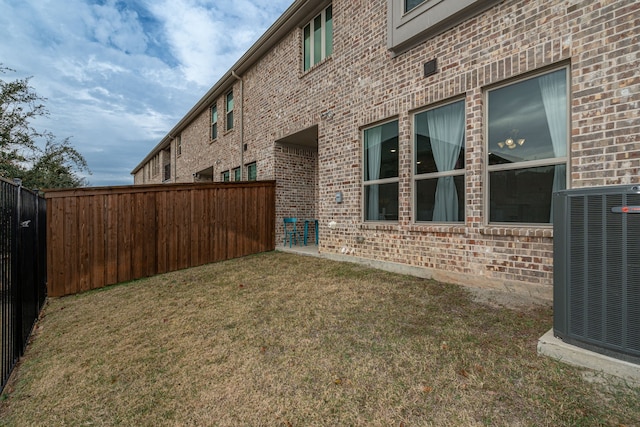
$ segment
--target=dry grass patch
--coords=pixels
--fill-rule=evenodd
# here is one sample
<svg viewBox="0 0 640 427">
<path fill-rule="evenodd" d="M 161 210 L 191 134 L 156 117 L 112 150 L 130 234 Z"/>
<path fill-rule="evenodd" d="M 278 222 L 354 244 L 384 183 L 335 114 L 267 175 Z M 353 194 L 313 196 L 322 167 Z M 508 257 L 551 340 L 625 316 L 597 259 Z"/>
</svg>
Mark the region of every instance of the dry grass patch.
<svg viewBox="0 0 640 427">
<path fill-rule="evenodd" d="M 537 338 L 552 326 L 550 307 L 500 308 L 475 302 L 463 288 L 326 260 L 281 253 L 269 253 L 168 274 L 84 294 L 49 301 L 37 333 L 0 407 L 1 425 L 134 425 L 307 426 L 348 425 L 359 426 L 470 425 L 548 426 L 633 425 L 640 417 L 640 389 L 620 384 L 600 384 L 584 381 L 579 370 L 536 355 Z"/>
</svg>

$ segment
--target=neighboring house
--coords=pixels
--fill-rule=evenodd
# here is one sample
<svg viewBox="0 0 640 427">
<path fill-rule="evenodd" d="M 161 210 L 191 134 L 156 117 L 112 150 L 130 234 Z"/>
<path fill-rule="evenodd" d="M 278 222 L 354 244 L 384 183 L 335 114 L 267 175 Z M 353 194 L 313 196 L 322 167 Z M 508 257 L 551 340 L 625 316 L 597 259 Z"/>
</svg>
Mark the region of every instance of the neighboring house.
<svg viewBox="0 0 640 427">
<path fill-rule="evenodd" d="M 336 257 L 359 257 L 393 265 L 401 265 L 418 274 L 452 282 L 513 289 L 551 298 L 553 263 L 552 192 L 557 189 L 639 182 L 640 152 L 640 74 L 640 4 L 634 0 L 612 1 L 542 0 L 297 0 L 236 64 L 201 99 L 133 171 L 136 185 L 145 183 L 276 179 L 277 183 L 277 238 L 282 241 L 282 217 L 317 218 L 320 224 L 319 252 Z"/>
</svg>

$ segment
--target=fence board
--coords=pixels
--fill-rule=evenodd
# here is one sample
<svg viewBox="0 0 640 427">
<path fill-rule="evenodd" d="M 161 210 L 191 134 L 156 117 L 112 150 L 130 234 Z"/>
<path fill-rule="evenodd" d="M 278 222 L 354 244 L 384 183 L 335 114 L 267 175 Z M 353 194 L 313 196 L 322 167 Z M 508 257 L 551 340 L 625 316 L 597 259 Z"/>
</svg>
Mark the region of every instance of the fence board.
<svg viewBox="0 0 640 427">
<path fill-rule="evenodd" d="M 144 236 L 145 232 L 145 221 L 146 215 L 144 201 L 146 194 L 141 194 L 134 198 L 132 207 L 133 207 L 134 212 L 132 216 L 131 214 L 132 234 L 132 277 L 144 277 L 144 271 L 146 268 L 144 256 L 145 242 Z"/>
<path fill-rule="evenodd" d="M 117 273 L 118 259 L 118 231 L 117 204 L 118 194 L 112 194 L 110 195 L 104 195 L 107 212 L 107 217 L 105 218 L 106 238 L 106 243 L 105 247 L 106 251 L 106 271 L 105 284 L 110 284 L 117 283 L 118 279 Z M 51 227 L 48 232 L 52 235 L 59 231 Z"/>
<path fill-rule="evenodd" d="M 145 276 L 150 276 L 154 274 L 158 271 L 157 262 L 157 246 L 154 240 L 150 239 L 145 239 L 147 235 L 155 234 L 157 227 L 157 213 L 154 208 L 156 199 L 154 193 L 147 193 L 145 196 L 145 217 L 146 219 L 145 224 L 144 241 L 145 245 L 144 252 L 146 269 L 144 269 L 143 274 Z"/>
<path fill-rule="evenodd" d="M 80 243 L 78 246 L 78 255 L 80 259 L 79 265 L 80 287 L 82 291 L 89 290 L 91 273 L 89 268 L 90 252 L 90 244 L 87 225 L 90 217 L 90 210 L 91 198 L 89 198 L 78 201 L 78 214 L 80 218 L 80 228 L 79 235 Z"/>
<path fill-rule="evenodd" d="M 235 183 L 179 184 L 92 188 L 48 191 L 45 195 L 50 213 L 47 217 L 47 236 L 50 247 L 48 254 L 48 294 L 53 297 L 67 295 L 152 275 L 275 249 L 275 182 L 270 181 Z"/>
<path fill-rule="evenodd" d="M 158 219 L 157 225 L 158 231 L 158 235 L 156 248 L 157 260 L 157 269 L 158 273 L 164 273 L 169 271 L 167 252 L 168 241 L 166 232 L 168 223 L 166 208 L 166 193 L 156 193 L 156 204 L 162 207 L 162 209 L 157 209 L 156 215 Z"/>
<path fill-rule="evenodd" d="M 91 252 L 90 261 L 91 259 L 90 274 L 90 288 L 93 289 L 103 287 L 105 283 L 106 245 L 105 244 L 105 210 L 104 197 L 100 196 L 95 196 L 91 198 L 92 216 L 94 226 L 89 228 L 88 233 L 90 237 Z"/>
</svg>

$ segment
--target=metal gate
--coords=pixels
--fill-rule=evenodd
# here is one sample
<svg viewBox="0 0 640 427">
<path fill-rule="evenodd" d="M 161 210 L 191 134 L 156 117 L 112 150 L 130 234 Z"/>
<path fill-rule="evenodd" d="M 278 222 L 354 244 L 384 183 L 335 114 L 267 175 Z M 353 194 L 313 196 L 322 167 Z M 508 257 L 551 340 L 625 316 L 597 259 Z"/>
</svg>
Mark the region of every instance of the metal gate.
<svg viewBox="0 0 640 427">
<path fill-rule="evenodd" d="M 0 391 L 3 390 L 15 365 L 24 352 L 30 334 L 46 298 L 46 203 L 45 199 L 15 183 L 10 182 L 0 178 L 0 338 L 1 342 L 0 379 Z"/>
</svg>

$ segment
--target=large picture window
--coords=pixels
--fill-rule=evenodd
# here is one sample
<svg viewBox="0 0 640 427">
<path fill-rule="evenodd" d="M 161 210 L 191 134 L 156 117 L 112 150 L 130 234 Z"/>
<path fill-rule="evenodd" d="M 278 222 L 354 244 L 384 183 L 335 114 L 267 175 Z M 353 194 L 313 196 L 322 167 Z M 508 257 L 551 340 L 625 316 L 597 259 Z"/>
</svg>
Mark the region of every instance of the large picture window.
<svg viewBox="0 0 640 427">
<path fill-rule="evenodd" d="M 419 113 L 414 116 L 415 188 L 415 221 L 453 222 L 464 221 L 465 181 L 464 177 L 465 129 L 465 104 L 463 100 Z"/>
<path fill-rule="evenodd" d="M 487 97 L 488 115 L 487 143 L 489 183 L 489 221 L 495 223 L 528 223 L 547 224 L 552 222 L 552 193 L 566 188 L 566 177 L 568 138 L 568 89 L 566 68 L 557 70 L 488 91 Z"/>
<path fill-rule="evenodd" d="M 364 217 L 366 221 L 398 221 L 398 213 L 399 162 L 398 147 L 398 121 L 394 121 L 364 130 L 364 159 L 363 163 L 364 191 Z"/>
<path fill-rule="evenodd" d="M 303 65 L 305 71 L 309 69 L 314 65 L 320 62 L 331 55 L 333 50 L 333 33 L 332 6 L 330 5 L 306 25 L 303 29 Z"/>
</svg>

